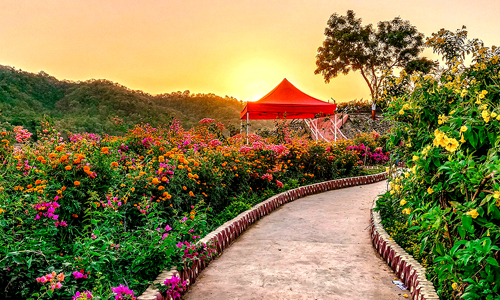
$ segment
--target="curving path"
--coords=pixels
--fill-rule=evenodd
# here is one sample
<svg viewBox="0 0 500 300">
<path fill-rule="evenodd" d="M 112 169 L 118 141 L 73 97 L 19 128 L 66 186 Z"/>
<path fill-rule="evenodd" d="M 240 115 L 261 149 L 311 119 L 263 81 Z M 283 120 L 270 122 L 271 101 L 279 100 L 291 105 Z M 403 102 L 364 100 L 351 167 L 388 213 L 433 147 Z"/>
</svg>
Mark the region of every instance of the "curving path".
<svg viewBox="0 0 500 300">
<path fill-rule="evenodd" d="M 385 189 L 386 181 L 336 190 L 305 197 L 286 204 L 250 227 L 217 259 L 210 264 L 200 275 L 183 299 L 195 300 L 206 299 L 370 299 L 378 300 L 403 299 L 403 294 L 411 294 L 407 291 L 402 291 L 393 285 L 394 274 L 374 250 L 371 242 L 369 229 L 371 208 L 375 197 Z"/>
</svg>

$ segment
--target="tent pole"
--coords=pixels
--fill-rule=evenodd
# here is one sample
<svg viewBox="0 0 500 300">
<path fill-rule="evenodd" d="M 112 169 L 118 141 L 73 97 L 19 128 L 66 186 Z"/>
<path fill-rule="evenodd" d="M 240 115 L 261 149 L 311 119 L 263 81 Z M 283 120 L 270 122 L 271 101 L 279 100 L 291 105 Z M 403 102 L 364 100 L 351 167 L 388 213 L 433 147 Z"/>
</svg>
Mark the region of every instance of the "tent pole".
<svg viewBox="0 0 500 300">
<path fill-rule="evenodd" d="M 248 146 L 249 143 L 249 138 L 248 140 L 249 130 L 249 112 L 247 112 L 247 117 L 246 132 L 246 142 Z"/>
<path fill-rule="evenodd" d="M 335 129 L 335 143 L 337 140 L 337 115 L 335 112 L 335 127 L 334 125 Z"/>
</svg>

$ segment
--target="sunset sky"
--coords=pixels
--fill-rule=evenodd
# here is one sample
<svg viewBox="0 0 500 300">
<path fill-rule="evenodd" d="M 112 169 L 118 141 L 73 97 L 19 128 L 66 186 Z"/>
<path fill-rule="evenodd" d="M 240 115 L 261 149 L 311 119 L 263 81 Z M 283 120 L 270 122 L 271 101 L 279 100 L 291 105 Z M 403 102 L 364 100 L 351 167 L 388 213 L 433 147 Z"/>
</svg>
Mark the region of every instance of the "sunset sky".
<svg viewBox="0 0 500 300">
<path fill-rule="evenodd" d="M 303 91 L 325 101 L 332 97 L 338 101 L 369 97 L 369 91 L 359 73 L 336 77 L 326 85 L 321 75 L 314 75 L 316 51 L 324 39 L 323 33 L 329 16 L 335 12 L 342 14 L 352 8 L 365 24 L 392 19 L 397 16 L 408 20 L 427 36 L 441 28 L 455 30 L 466 24 L 470 38 L 481 38 L 487 46 L 500 45 L 500 1 L 446 1 L 358 0 L 354 1 L 328 0 L 281 1 L 271 0 L 194 1 L 144 0 L 30 0 L 0 0 L 0 64 L 32 72 L 44 71 L 58 78 L 71 80 L 106 79 L 117 82 L 132 89 L 138 89 L 154 94 L 183 90 L 233 96 L 242 100 L 256 100 L 271 90 L 285 77 Z M 424 55 L 436 59 L 431 50 L 426 50 Z"/>
</svg>

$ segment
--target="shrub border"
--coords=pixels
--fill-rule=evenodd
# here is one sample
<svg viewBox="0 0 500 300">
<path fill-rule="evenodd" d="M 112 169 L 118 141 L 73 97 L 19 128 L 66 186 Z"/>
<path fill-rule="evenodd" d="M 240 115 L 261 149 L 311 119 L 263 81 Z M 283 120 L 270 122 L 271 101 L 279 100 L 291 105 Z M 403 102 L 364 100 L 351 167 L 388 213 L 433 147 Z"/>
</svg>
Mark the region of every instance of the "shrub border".
<svg viewBox="0 0 500 300">
<path fill-rule="evenodd" d="M 247 228 L 261 218 L 283 205 L 287 203 L 306 196 L 314 194 L 342 188 L 373 183 L 387 179 L 387 173 L 383 172 L 377 174 L 332 180 L 304 186 L 283 192 L 272 197 L 258 204 L 222 225 L 202 238 L 198 243 L 214 243 L 217 255 L 221 255 L 224 250 Z M 178 271 L 175 268 L 163 271 L 153 283 L 160 283 L 176 275 L 189 282 L 188 286 L 195 283 L 197 277 L 200 273 L 209 263 L 201 261 L 195 261 L 192 267 Z M 158 289 L 151 285 L 137 300 L 170 300 L 161 295 Z"/>
<path fill-rule="evenodd" d="M 426 279 L 426 271 L 424 267 L 393 240 L 389 234 L 385 230 L 381 222 L 381 217 L 379 212 L 374 210 L 376 206 L 376 201 L 374 201 L 373 207 L 371 210 L 371 236 L 374 248 L 402 281 L 410 290 L 413 300 L 424 300 L 439 299 L 439 298 L 432 283 Z"/>
</svg>

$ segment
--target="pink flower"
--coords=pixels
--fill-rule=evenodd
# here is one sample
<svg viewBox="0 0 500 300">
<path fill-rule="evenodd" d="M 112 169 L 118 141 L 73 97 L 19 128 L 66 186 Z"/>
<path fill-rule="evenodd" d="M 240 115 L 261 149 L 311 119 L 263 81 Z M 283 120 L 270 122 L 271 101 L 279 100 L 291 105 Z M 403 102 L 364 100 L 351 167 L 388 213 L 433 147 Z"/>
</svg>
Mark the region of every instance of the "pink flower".
<svg viewBox="0 0 500 300">
<path fill-rule="evenodd" d="M 276 181 L 277 185 L 279 188 L 283 188 L 283 183 L 281 181 L 277 180 Z"/>
<path fill-rule="evenodd" d="M 167 232 L 173 229 L 168 225 L 166 225 L 165 229 L 164 227 L 165 231 L 167 231 Z"/>
<path fill-rule="evenodd" d="M 88 291 L 83 291 L 85 292 L 76 292 L 75 296 L 72 297 L 72 300 L 91 300 L 93 299 L 92 292 Z"/>
</svg>

